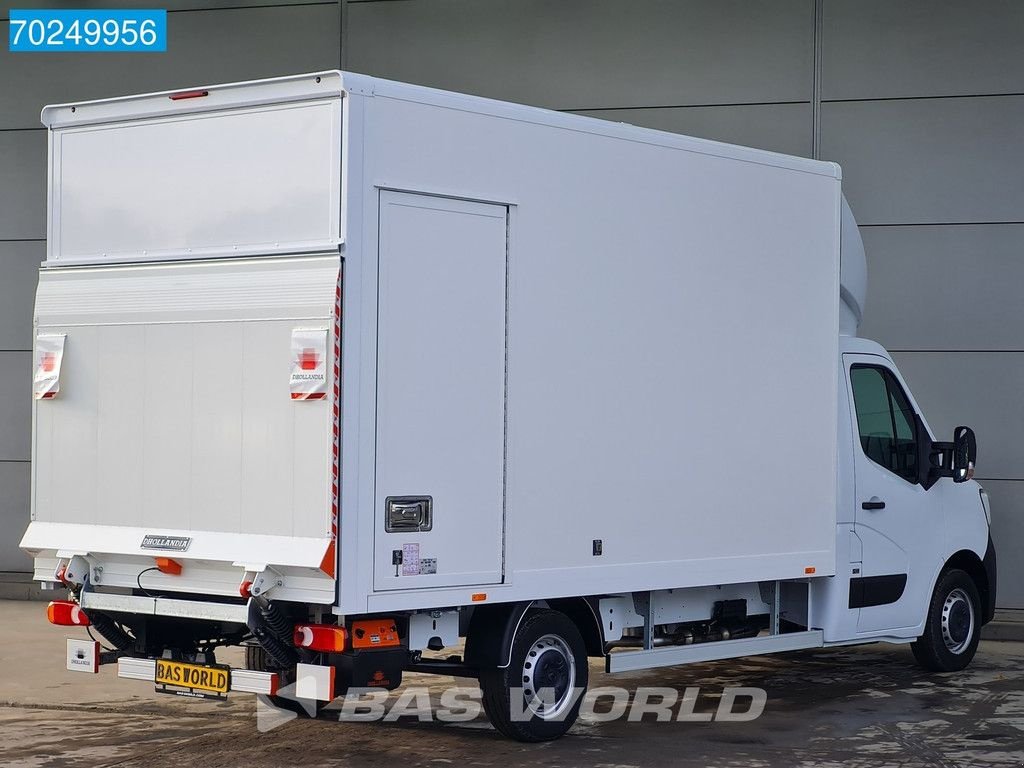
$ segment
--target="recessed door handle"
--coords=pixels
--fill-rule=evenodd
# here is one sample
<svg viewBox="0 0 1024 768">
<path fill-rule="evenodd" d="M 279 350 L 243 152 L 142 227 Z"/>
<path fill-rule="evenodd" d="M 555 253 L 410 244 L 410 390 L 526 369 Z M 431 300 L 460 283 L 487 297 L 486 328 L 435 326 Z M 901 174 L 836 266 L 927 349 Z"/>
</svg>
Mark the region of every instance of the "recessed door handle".
<svg viewBox="0 0 1024 768">
<path fill-rule="evenodd" d="M 885 502 L 874 497 L 870 500 L 862 503 L 862 509 L 867 510 L 880 510 L 885 508 Z"/>
</svg>

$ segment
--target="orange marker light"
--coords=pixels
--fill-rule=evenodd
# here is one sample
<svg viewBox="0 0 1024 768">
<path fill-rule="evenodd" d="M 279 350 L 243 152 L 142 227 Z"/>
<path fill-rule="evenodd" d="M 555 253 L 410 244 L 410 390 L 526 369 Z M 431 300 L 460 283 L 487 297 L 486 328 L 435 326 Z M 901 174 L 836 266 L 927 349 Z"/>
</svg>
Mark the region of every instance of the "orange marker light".
<svg viewBox="0 0 1024 768">
<path fill-rule="evenodd" d="M 182 570 L 182 565 L 173 559 L 165 557 L 157 557 L 155 560 L 156 566 L 159 571 L 166 574 L 176 576 L 181 574 Z"/>
<path fill-rule="evenodd" d="M 471 602 L 484 602 L 487 598 L 487 593 L 476 593 L 471 595 Z"/>
<path fill-rule="evenodd" d="M 811 575 L 816 573 L 816 567 L 805 567 L 804 573 L 808 575 Z"/>
</svg>

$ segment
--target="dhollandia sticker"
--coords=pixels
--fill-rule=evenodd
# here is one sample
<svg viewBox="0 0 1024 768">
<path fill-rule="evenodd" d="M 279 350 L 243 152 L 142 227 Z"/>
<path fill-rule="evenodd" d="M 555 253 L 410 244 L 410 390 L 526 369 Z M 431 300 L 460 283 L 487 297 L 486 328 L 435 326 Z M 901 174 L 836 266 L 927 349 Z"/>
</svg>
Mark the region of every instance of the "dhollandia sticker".
<svg viewBox="0 0 1024 768">
<path fill-rule="evenodd" d="M 49 334 L 36 336 L 35 365 L 33 388 L 33 395 L 36 400 L 51 399 L 56 396 L 60 388 L 60 373 L 65 341 L 65 334 Z"/>
<path fill-rule="evenodd" d="M 327 329 L 294 329 L 292 333 L 291 348 L 292 363 L 290 381 L 291 400 L 316 400 L 326 398 L 328 390 L 327 383 Z"/>
</svg>

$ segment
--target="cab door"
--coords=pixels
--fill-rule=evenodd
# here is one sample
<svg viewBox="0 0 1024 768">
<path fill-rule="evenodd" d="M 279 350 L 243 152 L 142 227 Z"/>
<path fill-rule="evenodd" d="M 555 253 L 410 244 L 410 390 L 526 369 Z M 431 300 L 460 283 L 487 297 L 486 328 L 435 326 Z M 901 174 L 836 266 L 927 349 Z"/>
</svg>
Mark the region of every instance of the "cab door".
<svg viewBox="0 0 1024 768">
<path fill-rule="evenodd" d="M 852 395 L 851 409 L 855 436 L 859 445 L 855 445 L 855 533 L 861 544 L 862 562 L 855 566 L 850 585 L 849 608 L 859 610 L 857 634 L 880 633 L 918 625 L 926 603 L 942 539 L 944 520 L 935 500 L 919 482 L 916 413 L 905 388 L 890 360 L 876 355 L 845 354 L 844 361 Z"/>
</svg>

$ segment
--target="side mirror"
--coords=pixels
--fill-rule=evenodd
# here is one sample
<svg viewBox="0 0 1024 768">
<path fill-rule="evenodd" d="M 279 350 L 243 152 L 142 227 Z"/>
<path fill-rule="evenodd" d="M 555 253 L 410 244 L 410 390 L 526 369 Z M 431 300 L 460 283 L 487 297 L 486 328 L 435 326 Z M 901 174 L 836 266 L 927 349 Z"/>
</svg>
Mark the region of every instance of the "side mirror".
<svg viewBox="0 0 1024 768">
<path fill-rule="evenodd" d="M 975 466 L 977 455 L 977 448 L 975 432 L 969 427 L 959 425 L 954 431 L 951 468 L 953 481 L 957 483 L 965 482 L 973 478 L 975 471 Z"/>
</svg>

